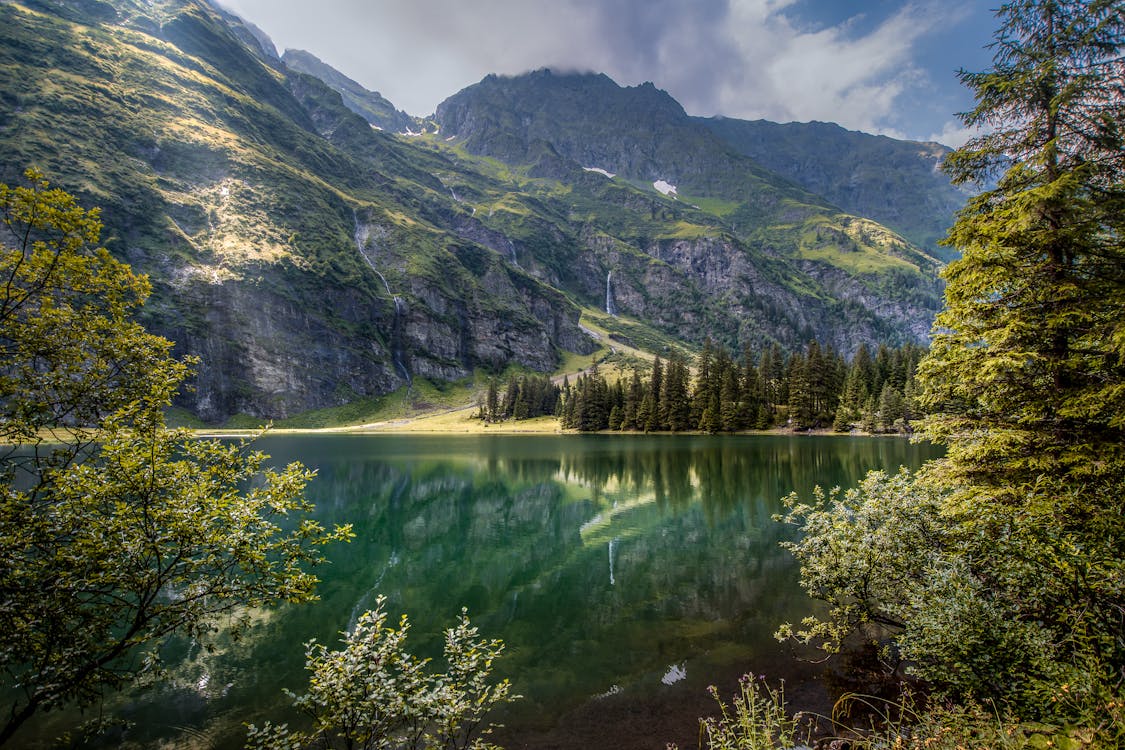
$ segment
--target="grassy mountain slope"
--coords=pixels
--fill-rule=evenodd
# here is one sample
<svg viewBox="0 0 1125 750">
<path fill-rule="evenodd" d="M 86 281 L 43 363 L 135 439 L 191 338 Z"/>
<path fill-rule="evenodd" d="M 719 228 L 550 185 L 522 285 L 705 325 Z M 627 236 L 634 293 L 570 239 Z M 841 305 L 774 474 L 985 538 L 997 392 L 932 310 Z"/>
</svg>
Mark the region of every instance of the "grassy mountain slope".
<svg viewBox="0 0 1125 750">
<path fill-rule="evenodd" d="M 954 214 L 965 202 L 967 194 L 952 184 L 940 170 L 940 163 L 951 150 L 939 144 L 896 140 L 891 138 L 846 130 L 836 124 L 819 122 L 779 124 L 761 120 L 752 121 L 716 117 L 694 119 L 736 150 L 851 213 L 871 218 L 893 229 L 944 262 L 952 258 L 952 251 L 937 244 L 952 223 Z"/>
<path fill-rule="evenodd" d="M 580 307 L 604 309 L 610 296 L 622 332 L 655 342 L 667 336 L 692 344 L 709 335 L 727 344 L 777 342 L 794 349 L 814 337 L 847 352 L 861 344 L 924 337 L 937 301 L 932 262 L 891 231 L 840 210 L 733 151 L 652 86 L 623 90 L 604 77 L 589 77 L 538 119 L 525 111 L 526 94 L 467 108 L 457 129 L 410 139 L 377 130 L 322 78 L 288 68 L 259 31 L 200 0 L 29 1 L 1 3 L 0 179 L 14 183 L 25 166 L 34 164 L 89 205 L 102 205 L 109 249 L 151 275 L 156 292 L 147 309 L 148 325 L 203 360 L 195 389 L 180 405 L 209 421 L 276 418 L 363 401 L 403 388 L 416 399 L 433 390 L 415 378 L 444 383 L 514 366 L 550 372 L 571 352 L 590 352 L 596 346 L 578 325 Z M 544 103 L 576 83 L 539 73 Z M 649 133 L 620 126 L 639 108 Z M 677 185 L 679 196 L 656 191 L 657 179 Z M 582 167 L 621 172 L 612 178 Z"/>
<path fill-rule="evenodd" d="M 577 326 L 578 309 L 557 291 L 528 279 L 497 261 L 461 262 L 475 253 L 458 238 L 426 222 L 427 201 L 446 202 L 440 182 L 414 166 L 399 141 L 376 132 L 341 106 L 338 96 L 314 79 L 288 75 L 261 63 L 211 8 L 195 2 L 161 2 L 151 5 L 99 4 L 96 14 L 64 5 L 8 3 L 1 5 L 0 67 L 10 74 L 0 98 L 0 159 L 4 181 L 17 181 L 24 165 L 36 165 L 87 203 L 103 206 L 109 248 L 151 275 L 157 290 L 147 310 L 151 326 L 203 360 L 195 390 L 183 405 L 207 419 L 220 420 L 241 412 L 272 418 L 394 390 L 416 375 L 445 380 L 468 376 L 475 367 L 505 367 L 511 362 L 551 370 L 560 349 L 590 346 Z M 352 119 L 337 125 L 338 141 L 348 132 L 363 147 L 346 154 L 319 131 L 315 115 L 293 91 L 330 100 Z"/>
<path fill-rule="evenodd" d="M 424 126 L 421 122 L 402 111 L 395 109 L 394 105 L 377 92 L 370 91 L 325 63 L 309 52 L 289 49 L 285 51 L 281 59 L 290 70 L 315 76 L 339 93 L 347 107 L 363 117 L 368 123 L 381 129 L 399 133 L 407 131 L 421 131 Z"/>
</svg>

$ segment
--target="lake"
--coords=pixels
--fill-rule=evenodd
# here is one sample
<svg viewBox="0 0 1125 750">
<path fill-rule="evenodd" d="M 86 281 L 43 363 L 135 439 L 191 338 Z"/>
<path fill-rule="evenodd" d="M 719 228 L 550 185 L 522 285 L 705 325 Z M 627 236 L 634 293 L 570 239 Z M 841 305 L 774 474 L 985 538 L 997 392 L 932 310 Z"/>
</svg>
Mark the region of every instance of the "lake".
<svg viewBox="0 0 1125 750">
<path fill-rule="evenodd" d="M 413 626 L 410 640 L 421 655 L 440 654 L 440 635 L 465 605 L 483 636 L 502 638 L 508 647 L 497 668 L 524 698 L 505 711 L 497 738 L 506 748 L 663 747 L 668 740 L 695 748 L 698 716 L 711 709 L 705 686 L 718 683 L 727 693 L 743 671 L 788 681 L 791 700 L 823 701 L 816 670 L 771 637 L 778 624 L 805 616 L 812 606 L 798 586 L 794 561 L 778 542 L 792 537 L 792 529 L 771 519 L 791 490 L 807 495 L 813 486 L 853 485 L 870 468 L 916 467 L 939 450 L 894 438 L 759 435 L 747 436 L 461 436 L 339 435 L 269 437 L 258 444 L 279 464 L 298 459 L 319 472 L 307 490 L 323 523 L 353 523 L 356 539 L 326 549 L 331 563 L 320 568 L 320 602 L 253 613 L 254 626 L 245 638 L 209 651 L 187 642 L 169 651 L 170 684 L 127 703 L 124 713 L 138 725 L 116 741 L 170 747 L 241 747 L 245 722 L 292 721 L 282 687 L 301 692 L 307 682 L 302 644 L 312 637 L 329 644 L 383 593 L 392 620 L 405 611 Z M 36 728 L 43 737 L 62 726 L 56 718 Z"/>
</svg>

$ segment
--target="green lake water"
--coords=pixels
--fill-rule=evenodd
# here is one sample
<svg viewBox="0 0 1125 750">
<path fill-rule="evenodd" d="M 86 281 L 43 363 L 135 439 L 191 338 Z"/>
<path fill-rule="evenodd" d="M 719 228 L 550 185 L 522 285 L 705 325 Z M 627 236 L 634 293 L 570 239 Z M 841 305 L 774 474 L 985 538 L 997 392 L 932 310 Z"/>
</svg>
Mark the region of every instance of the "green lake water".
<svg viewBox="0 0 1125 750">
<path fill-rule="evenodd" d="M 938 450 L 899 439 L 801 436 L 340 436 L 271 437 L 258 443 L 278 464 L 298 459 L 319 473 L 307 490 L 322 523 L 353 523 L 356 539 L 326 549 L 331 564 L 318 569 L 320 602 L 257 613 L 248 636 L 210 651 L 182 643 L 167 654 L 171 682 L 128 702 L 124 712 L 137 726 L 111 743 L 153 747 L 240 747 L 246 722 L 291 721 L 282 687 L 300 692 L 307 681 L 302 644 L 312 637 L 329 644 L 383 593 L 392 618 L 405 611 L 412 622 L 411 641 L 424 656 L 440 654 L 440 633 L 465 605 L 482 634 L 503 639 L 508 648 L 497 668 L 524 697 L 498 717 L 507 725 L 496 738 L 507 747 L 664 747 L 666 740 L 696 747 L 696 717 L 710 708 L 707 684 L 731 685 L 742 671 L 790 680 L 790 696 L 817 701 L 816 672 L 771 637 L 778 624 L 805 616 L 812 606 L 797 585 L 794 561 L 779 545 L 793 530 L 772 520 L 784 495 L 820 486 L 852 485 L 869 469 L 919 465 Z M 62 728 L 58 717 L 33 729 L 42 738 Z"/>
</svg>

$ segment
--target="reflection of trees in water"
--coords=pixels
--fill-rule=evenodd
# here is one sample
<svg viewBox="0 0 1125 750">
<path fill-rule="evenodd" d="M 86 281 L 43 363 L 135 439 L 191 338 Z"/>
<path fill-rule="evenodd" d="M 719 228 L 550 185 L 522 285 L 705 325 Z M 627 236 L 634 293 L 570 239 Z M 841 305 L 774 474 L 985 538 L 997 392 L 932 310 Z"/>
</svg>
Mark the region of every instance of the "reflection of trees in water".
<svg viewBox="0 0 1125 750">
<path fill-rule="evenodd" d="M 501 443 L 490 444 L 482 462 L 412 461 L 346 468 L 354 494 L 365 497 L 370 516 L 357 522 L 358 539 L 335 559 L 334 568 L 356 583 L 383 575 L 379 589 L 390 596 L 393 607 L 409 612 L 418 636 L 436 633 L 463 603 L 486 632 L 503 637 L 510 646 L 503 670 L 538 687 L 518 686 L 533 698 L 603 690 L 624 676 L 665 665 L 668 659 L 722 638 L 767 638 L 777 623 L 806 603 L 795 587 L 791 559 L 776 544 L 788 530 L 772 521 L 780 497 L 795 488 L 850 483 L 871 467 L 912 463 L 912 448 L 901 441 L 794 438 L 604 438 L 598 437 L 553 442 L 556 452 L 544 456 L 540 446 L 528 454 Z M 391 571 L 376 568 L 395 553 L 403 561 Z M 614 542 L 614 582 L 609 577 L 609 543 Z M 341 601 L 339 612 L 353 608 Z"/>
<path fill-rule="evenodd" d="M 281 462 L 297 456 L 320 471 L 309 492 L 324 523 L 353 523 L 356 540 L 328 550 L 331 564 L 319 569 L 321 603 L 286 609 L 261 623 L 244 642 L 207 663 L 208 677 L 233 687 L 207 704 L 181 690 L 182 724 L 200 724 L 200 711 L 229 710 L 240 722 L 259 719 L 255 704 L 276 712 L 281 687 L 299 688 L 304 681 L 302 643 L 312 637 L 328 643 L 377 592 L 389 596 L 388 611 L 410 614 L 413 642 L 420 652 L 440 653 L 439 633 L 465 604 L 484 634 L 505 639 L 509 649 L 499 667 L 526 697 L 517 711 L 552 716 L 574 702 L 646 673 L 661 674 L 667 665 L 730 642 L 774 646 L 770 635 L 778 622 L 800 616 L 808 602 L 796 586 L 792 560 L 777 544 L 789 529 L 772 521 L 780 497 L 795 488 L 852 483 L 870 468 L 920 463 L 918 449 L 902 441 L 759 437 L 581 437 L 500 439 L 460 444 L 448 440 L 340 441 L 300 438 L 264 446 Z M 242 736 L 231 728 L 231 746 Z"/>
</svg>

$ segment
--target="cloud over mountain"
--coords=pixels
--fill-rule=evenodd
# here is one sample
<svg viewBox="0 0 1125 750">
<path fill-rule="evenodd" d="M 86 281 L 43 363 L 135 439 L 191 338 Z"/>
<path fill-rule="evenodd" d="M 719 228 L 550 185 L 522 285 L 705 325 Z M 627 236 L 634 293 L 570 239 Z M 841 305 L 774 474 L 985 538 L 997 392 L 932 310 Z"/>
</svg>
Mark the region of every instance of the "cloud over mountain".
<svg viewBox="0 0 1125 750">
<path fill-rule="evenodd" d="M 430 113 L 441 99 L 489 73 L 514 74 L 541 67 L 604 72 L 625 85 L 650 80 L 671 93 L 693 114 L 786 120 L 831 120 L 849 128 L 915 138 L 943 131 L 953 133 L 951 112 L 966 105 L 957 95 L 951 66 L 936 71 L 918 56 L 920 47 L 953 29 L 972 13 L 928 0 L 877 5 L 881 10 L 847 15 L 843 20 L 818 20 L 800 0 L 617 0 L 493 0 L 483 3 L 419 0 L 409 3 L 362 0 L 322 0 L 314 12 L 301 0 L 222 0 L 225 5 L 266 29 L 281 46 L 305 48 L 416 116 Z"/>
</svg>

